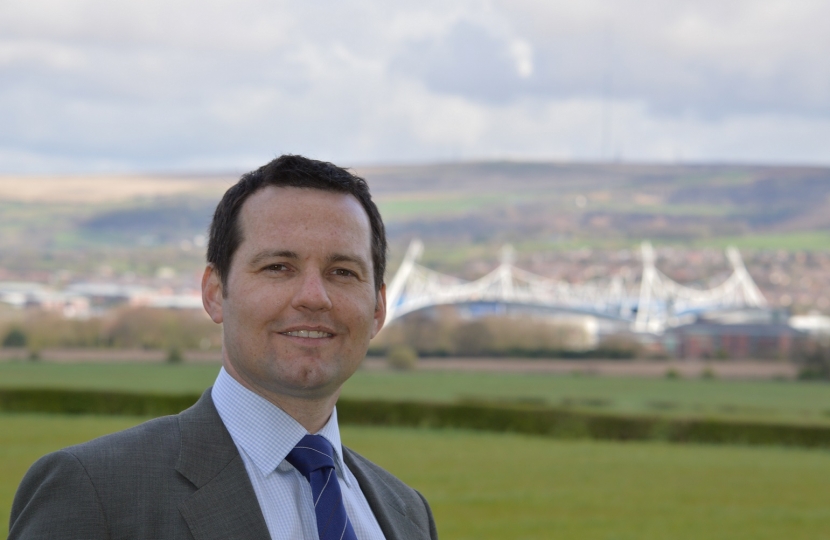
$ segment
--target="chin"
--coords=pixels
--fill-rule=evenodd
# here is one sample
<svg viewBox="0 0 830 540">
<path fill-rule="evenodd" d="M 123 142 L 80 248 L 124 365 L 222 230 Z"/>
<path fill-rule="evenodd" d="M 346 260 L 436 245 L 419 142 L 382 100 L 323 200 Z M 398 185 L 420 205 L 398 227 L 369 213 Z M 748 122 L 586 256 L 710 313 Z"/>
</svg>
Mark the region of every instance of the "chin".
<svg viewBox="0 0 830 540">
<path fill-rule="evenodd" d="M 338 379 L 339 371 L 328 366 L 313 362 L 309 362 L 302 365 L 295 366 L 295 369 L 281 371 L 278 378 L 285 386 L 293 388 L 300 391 L 324 394 L 327 389 L 340 387 L 335 383 Z"/>
</svg>

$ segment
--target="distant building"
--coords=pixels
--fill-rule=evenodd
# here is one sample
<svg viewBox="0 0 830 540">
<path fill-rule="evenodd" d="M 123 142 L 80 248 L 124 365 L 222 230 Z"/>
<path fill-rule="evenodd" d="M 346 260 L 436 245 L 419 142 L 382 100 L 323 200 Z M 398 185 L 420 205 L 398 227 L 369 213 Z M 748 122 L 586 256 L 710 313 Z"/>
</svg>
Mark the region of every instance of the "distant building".
<svg viewBox="0 0 830 540">
<path fill-rule="evenodd" d="M 790 317 L 789 322 L 790 326 L 807 333 L 813 336 L 825 338 L 830 336 L 830 317 L 817 312 L 812 312 L 809 314 Z"/>
<path fill-rule="evenodd" d="M 764 359 L 789 359 L 797 355 L 804 347 L 808 338 L 807 334 L 786 324 L 778 323 L 719 324 L 704 321 L 676 327 L 667 331 L 663 337 L 664 349 L 671 355 L 679 358 Z"/>
<path fill-rule="evenodd" d="M 127 285 L 111 282 L 82 282 L 70 284 L 65 290 L 69 293 L 88 298 L 93 315 L 100 315 L 108 311 L 125 305 L 136 306 L 145 305 L 153 292 L 150 288 L 137 285 Z"/>
<path fill-rule="evenodd" d="M 90 303 L 88 298 L 83 295 L 71 292 L 55 291 L 43 284 L 34 282 L 0 282 L 0 303 L 7 304 L 19 309 L 30 308 L 34 307 L 57 313 L 70 318 L 84 318 L 89 316 L 90 310 Z"/>
<path fill-rule="evenodd" d="M 109 282 L 85 282 L 71 284 L 61 291 L 57 291 L 44 284 L 33 282 L 8 282 L 0 281 L 0 303 L 9 305 L 19 309 L 35 308 L 60 314 L 68 318 L 86 318 L 103 315 L 111 310 L 127 306 L 132 307 L 149 307 L 154 308 L 203 310 L 201 295 L 201 291 L 196 289 L 185 289 L 177 291 L 170 288 L 155 289 L 138 285 L 126 285 Z"/>
<path fill-rule="evenodd" d="M 204 311 L 201 290 L 195 291 L 183 291 L 181 294 L 169 293 L 164 294 L 160 292 L 148 297 L 146 301 L 146 306 L 154 308 L 177 309 L 186 309 Z"/>
</svg>

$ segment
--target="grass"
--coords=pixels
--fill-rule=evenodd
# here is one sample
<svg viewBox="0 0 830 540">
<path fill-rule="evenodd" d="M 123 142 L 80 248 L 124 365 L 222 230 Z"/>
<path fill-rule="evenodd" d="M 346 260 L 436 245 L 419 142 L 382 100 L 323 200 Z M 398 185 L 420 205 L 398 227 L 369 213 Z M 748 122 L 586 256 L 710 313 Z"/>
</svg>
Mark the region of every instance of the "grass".
<svg viewBox="0 0 830 540">
<path fill-rule="evenodd" d="M 180 364 L 176 365 L 128 363 L 120 364 L 74 363 L 70 364 L 27 362 L 0 362 L 0 387 L 11 388 L 57 388 L 110 390 L 183 394 L 200 392 L 213 384 L 219 369 L 218 364 L 202 365 Z"/>
<path fill-rule="evenodd" d="M 782 381 L 681 380 L 603 377 L 572 375 L 416 371 L 412 372 L 371 371 L 359 370 L 344 386 L 343 396 L 353 398 L 377 398 L 393 400 L 419 400 L 449 402 L 465 399 L 530 402 L 546 405 L 632 414 L 661 414 L 679 416 L 702 416 L 762 420 L 830 424 L 830 384 Z M 0 387 L 39 387 L 180 393 L 198 393 L 212 384 L 218 370 L 217 365 L 117 364 L 60 364 L 21 362 L 0 362 Z"/>
<path fill-rule="evenodd" d="M 440 401 L 453 401 L 466 398 L 502 401 L 523 401 L 549 405 L 632 414 L 661 414 L 681 416 L 706 416 L 790 422 L 830 423 L 830 385 L 821 383 L 800 383 L 788 381 L 679 380 L 583 376 L 571 375 L 428 372 L 401 373 L 364 371 L 358 373 L 346 383 L 342 395 L 347 397 Z"/>
<path fill-rule="evenodd" d="M 620 201 L 589 203 L 585 210 L 620 214 L 639 215 L 672 216 L 683 217 L 687 216 L 712 217 L 735 216 L 741 215 L 740 208 L 727 204 L 669 204 L 665 203 L 643 204 L 628 201 L 624 199 Z"/>
<path fill-rule="evenodd" d="M 830 251 L 830 231 L 807 231 L 806 232 L 749 234 L 742 236 L 719 236 L 694 240 L 630 237 L 620 233 L 610 233 L 604 236 L 592 235 L 578 235 L 568 236 L 558 239 L 531 237 L 510 242 L 519 254 L 531 254 L 543 252 L 567 252 L 582 249 L 614 250 L 627 249 L 639 253 L 640 245 L 643 240 L 649 240 L 656 246 L 673 246 L 685 249 L 702 248 L 724 249 L 730 247 L 746 250 L 782 250 L 790 252 L 801 251 Z M 492 260 L 493 268 L 498 264 L 499 247 L 505 242 L 497 241 L 473 244 L 432 241 L 426 247 L 426 252 L 420 262 L 426 266 L 438 268 L 460 266 L 467 261 L 479 259 Z M 396 270 L 400 256 L 390 267 Z"/>
<path fill-rule="evenodd" d="M 462 539 L 484 538 L 641 539 L 705 539 L 827 538 L 830 510 L 825 504 L 830 488 L 824 479 L 830 471 L 829 453 L 732 447 L 672 446 L 655 443 L 632 444 L 558 441 L 517 436 L 433 431 L 348 429 L 343 436 L 347 443 L 421 490 L 432 504 L 442 538 Z"/>
<path fill-rule="evenodd" d="M 825 503 L 830 494 L 830 452 L 793 449 L 664 445 L 659 443 L 613 443 L 557 440 L 500 434 L 390 428 L 361 428 L 345 426 L 342 430 L 344 442 L 417 488 L 430 500 L 442 539 L 553 538 L 589 540 L 710 539 L 828 539 L 830 509 Z M 0 414 L 0 527 L 5 525 L 15 487 L 30 464 L 44 453 L 141 422 L 139 418 L 70 417 L 28 414 Z"/>
<path fill-rule="evenodd" d="M 497 194 L 488 194 L 472 195 L 465 193 L 438 193 L 421 193 L 404 196 L 381 197 L 378 202 L 379 209 L 386 222 L 394 222 L 431 217 L 457 215 L 481 209 L 485 207 L 494 205 L 501 206 L 504 202 L 504 196 Z"/>
<path fill-rule="evenodd" d="M 822 251 L 830 250 L 830 232 L 824 231 L 803 231 L 805 232 L 749 234 L 741 236 L 720 236 L 691 240 L 651 238 L 650 241 L 656 246 L 673 246 L 683 248 L 711 248 L 724 249 L 731 246 L 747 250 Z M 633 238 L 620 233 L 610 233 L 604 236 L 592 235 L 577 235 L 556 239 L 531 237 L 511 243 L 519 254 L 530 254 L 542 252 L 566 252 L 585 248 L 604 250 L 628 249 L 638 251 L 642 240 L 649 239 L 640 237 Z M 500 242 L 478 244 L 441 242 L 430 242 L 426 247 L 426 252 L 421 262 L 427 266 L 458 265 L 468 260 L 493 258 L 495 267 Z M 391 268 L 395 269 L 398 265 L 392 264 Z"/>
<path fill-rule="evenodd" d="M 694 243 L 699 246 L 724 248 L 729 246 L 733 246 L 742 249 L 754 249 L 759 250 L 780 249 L 790 251 L 825 251 L 830 249 L 830 231 L 807 231 L 803 232 L 756 234 L 734 237 L 719 237 L 698 241 Z"/>
<path fill-rule="evenodd" d="M 510 244 L 519 255 L 530 255 L 542 252 L 566 252 L 584 249 L 622 249 L 639 250 L 640 242 L 628 238 L 608 236 L 603 238 L 574 236 L 560 239 L 525 238 L 514 242 L 490 242 L 457 244 L 445 242 L 431 242 L 425 246 L 425 252 L 419 263 L 429 268 L 437 269 L 446 268 L 462 268 L 469 260 L 489 261 L 491 270 L 498 267 L 501 247 L 506 244 Z M 399 264 L 399 260 L 390 265 L 390 268 L 397 269 Z M 482 275 L 470 276 L 475 279 Z"/>
</svg>

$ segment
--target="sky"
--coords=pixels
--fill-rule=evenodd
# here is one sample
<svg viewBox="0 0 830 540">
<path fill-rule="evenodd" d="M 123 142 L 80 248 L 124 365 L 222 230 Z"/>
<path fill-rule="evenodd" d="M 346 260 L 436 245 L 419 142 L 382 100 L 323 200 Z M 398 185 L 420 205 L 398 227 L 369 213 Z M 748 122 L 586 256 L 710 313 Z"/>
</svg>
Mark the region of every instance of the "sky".
<svg viewBox="0 0 830 540">
<path fill-rule="evenodd" d="M 686 163 L 830 164 L 830 2 L 823 0 L 466 0 L 372 1 L 354 0 L 290 2 L 279 0 L 3 0 L 0 4 L 0 174 L 118 172 L 217 172 L 247 170 L 283 153 L 299 153 L 345 165 L 410 164 L 464 160 L 604 161 Z"/>
</svg>

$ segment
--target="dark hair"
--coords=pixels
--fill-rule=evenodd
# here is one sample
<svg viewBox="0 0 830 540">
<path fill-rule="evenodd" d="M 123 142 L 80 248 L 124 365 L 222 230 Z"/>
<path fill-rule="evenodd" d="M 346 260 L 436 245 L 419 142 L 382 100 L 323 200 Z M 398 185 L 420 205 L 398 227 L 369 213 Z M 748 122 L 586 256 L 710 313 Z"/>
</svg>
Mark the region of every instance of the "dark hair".
<svg viewBox="0 0 830 540">
<path fill-rule="evenodd" d="M 386 261 L 387 246 L 384 226 L 379 212 L 371 197 L 368 186 L 365 180 L 331 163 L 309 159 L 298 155 L 283 155 L 258 169 L 243 175 L 235 185 L 228 189 L 217 206 L 210 227 L 207 254 L 207 261 L 213 265 L 225 290 L 232 259 L 242 240 L 238 217 L 243 204 L 251 195 L 268 186 L 307 188 L 349 194 L 358 200 L 368 216 L 371 228 L 371 248 L 375 290 L 379 291 L 383 283 Z"/>
</svg>

